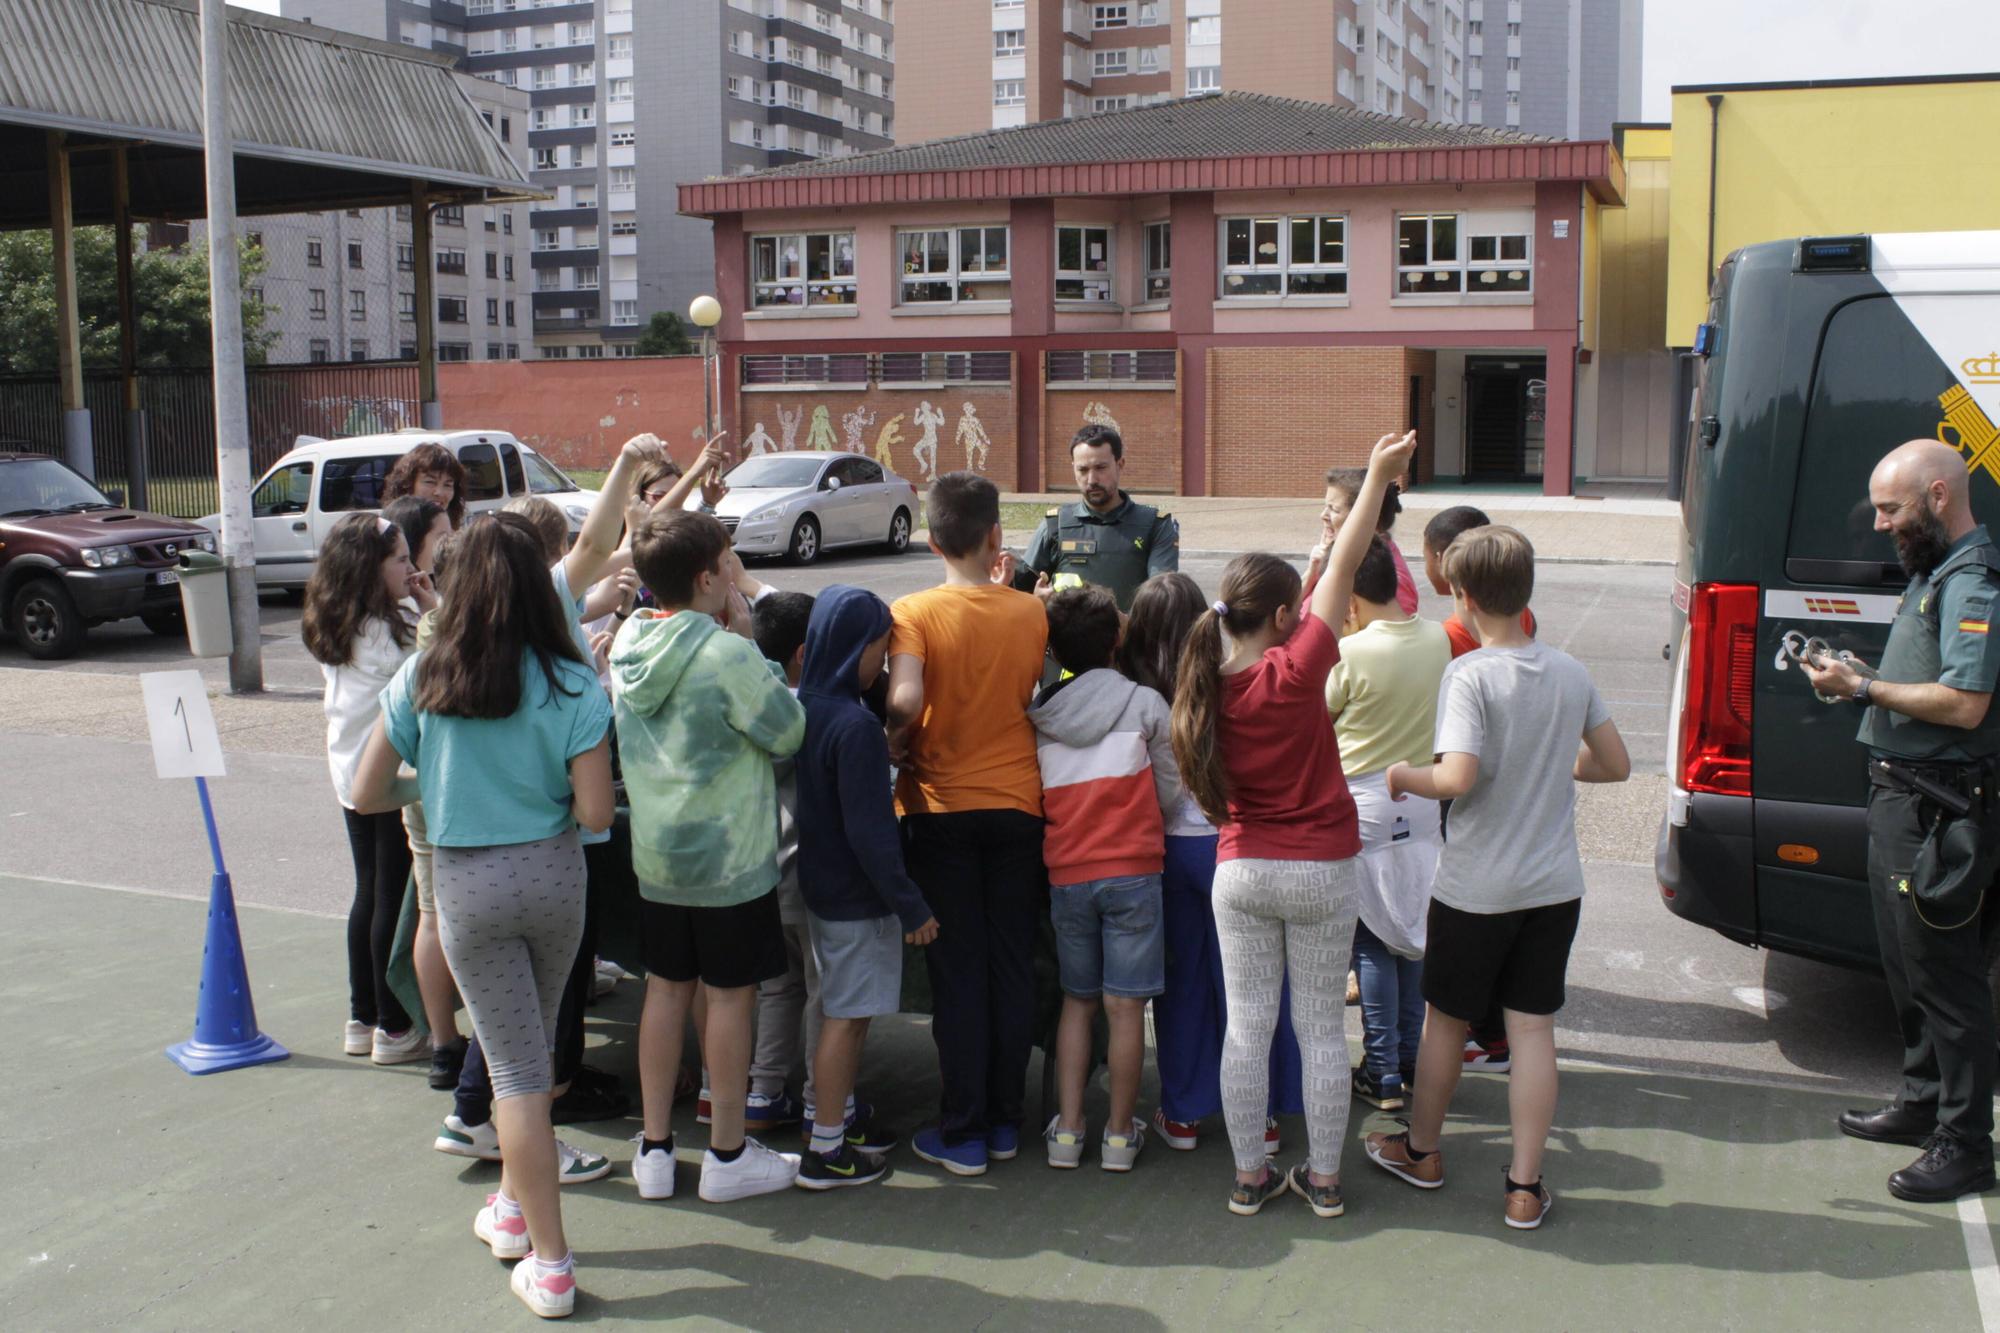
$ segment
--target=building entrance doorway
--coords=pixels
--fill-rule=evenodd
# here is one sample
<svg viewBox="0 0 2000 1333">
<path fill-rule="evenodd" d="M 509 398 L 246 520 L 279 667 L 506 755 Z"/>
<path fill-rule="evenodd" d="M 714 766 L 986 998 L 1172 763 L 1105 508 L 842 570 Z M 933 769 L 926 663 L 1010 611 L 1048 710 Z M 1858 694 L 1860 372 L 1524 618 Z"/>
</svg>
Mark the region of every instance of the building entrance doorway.
<svg viewBox="0 0 2000 1333">
<path fill-rule="evenodd" d="M 1468 357 L 1465 364 L 1465 479 L 1469 482 L 1512 482 L 1541 481 L 1543 471 L 1547 388 L 1544 357 Z"/>
</svg>

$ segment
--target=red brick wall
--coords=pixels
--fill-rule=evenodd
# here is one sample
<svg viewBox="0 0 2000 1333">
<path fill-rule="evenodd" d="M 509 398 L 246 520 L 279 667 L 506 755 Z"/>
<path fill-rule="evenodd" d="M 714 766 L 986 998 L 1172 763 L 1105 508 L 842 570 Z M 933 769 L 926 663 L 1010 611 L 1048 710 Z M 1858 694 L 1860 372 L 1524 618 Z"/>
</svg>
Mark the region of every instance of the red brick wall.
<svg viewBox="0 0 2000 1333">
<path fill-rule="evenodd" d="M 830 434 L 832 449 L 848 449 L 850 436 L 846 416 L 858 409 L 870 416 L 859 426 L 860 453 L 886 458 L 892 470 L 922 488 L 935 474 L 971 468 L 992 479 L 1004 491 L 1014 489 L 1017 449 L 1013 392 L 1010 386 L 950 387 L 945 388 L 844 390 L 742 391 L 738 399 L 739 447 L 776 450 L 826 447 L 827 439 L 814 440 L 813 428 L 824 408 L 823 431 Z M 925 434 L 915 419 L 925 402 L 944 419 L 934 427 L 937 450 L 930 470 L 921 465 L 914 452 Z M 967 448 L 958 438 L 968 403 L 989 442 L 986 457 L 968 463 Z M 797 414 L 792 440 L 787 444 L 781 415 Z M 893 421 L 894 437 L 885 440 Z"/>
<path fill-rule="evenodd" d="M 1425 410 L 1418 422 L 1420 461 L 1432 453 L 1428 401 L 1434 389 L 1434 355 L 1398 347 L 1218 347 L 1209 349 L 1207 406 L 1208 494 L 1223 496 L 1304 497 L 1320 494 L 1327 467 L 1363 465 L 1376 438 L 1384 432 L 1409 428 L 1409 376 L 1424 375 Z"/>
<path fill-rule="evenodd" d="M 1105 390 L 1057 390 L 1046 392 L 1044 410 L 1044 484 L 1049 491 L 1068 492 L 1076 486 L 1070 467 L 1069 442 L 1077 429 L 1090 420 L 1093 405 L 1110 415 L 1124 439 L 1125 451 L 1122 484 L 1128 491 L 1174 494 L 1180 491 L 1180 396 L 1178 390 Z"/>
<path fill-rule="evenodd" d="M 610 467 L 623 441 L 645 430 L 658 434 L 684 463 L 691 457 L 702 416 L 702 362 L 698 356 L 630 359 L 447 363 L 439 366 L 439 395 L 447 429 L 489 428 L 507 431 L 562 466 L 602 469 Z"/>
</svg>

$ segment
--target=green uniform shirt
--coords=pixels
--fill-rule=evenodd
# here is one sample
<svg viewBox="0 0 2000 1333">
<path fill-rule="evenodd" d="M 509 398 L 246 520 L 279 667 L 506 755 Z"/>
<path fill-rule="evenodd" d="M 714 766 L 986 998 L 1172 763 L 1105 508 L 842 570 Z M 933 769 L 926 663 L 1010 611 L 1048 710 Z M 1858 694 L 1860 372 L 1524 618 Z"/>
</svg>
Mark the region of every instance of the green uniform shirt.
<svg viewBox="0 0 2000 1333">
<path fill-rule="evenodd" d="M 1897 683 L 1939 683 L 1969 692 L 1992 693 L 2000 676 L 2000 634 L 1988 633 L 2000 587 L 2000 552 L 1981 525 L 1952 545 L 1943 561 L 1930 575 L 1913 578 L 1902 596 L 1880 667 L 1881 680 Z M 1866 710 L 1858 737 L 1875 756 L 1942 762 L 1967 762 L 2000 754 L 2000 709 L 1990 709 L 1980 725 L 1970 730 L 1929 723 L 1873 705 Z"/>
<path fill-rule="evenodd" d="M 1178 525 L 1172 516 L 1135 502 L 1121 490 L 1119 504 L 1105 514 L 1096 513 L 1080 500 L 1049 510 L 1035 531 L 1022 564 L 1030 571 L 1049 574 L 1056 588 L 1093 584 L 1111 590 L 1121 610 L 1128 610 L 1138 587 L 1155 574 L 1179 570 Z"/>
</svg>

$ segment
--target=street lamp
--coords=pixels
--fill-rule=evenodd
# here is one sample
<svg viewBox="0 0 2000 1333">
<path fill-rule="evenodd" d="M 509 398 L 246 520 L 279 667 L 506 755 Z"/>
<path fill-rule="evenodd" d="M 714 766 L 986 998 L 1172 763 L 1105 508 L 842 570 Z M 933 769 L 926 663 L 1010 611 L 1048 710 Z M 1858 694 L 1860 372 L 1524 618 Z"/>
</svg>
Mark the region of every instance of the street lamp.
<svg viewBox="0 0 2000 1333">
<path fill-rule="evenodd" d="M 704 364 L 704 444 L 715 435 L 714 405 L 716 348 L 714 330 L 722 315 L 721 305 L 713 296 L 704 294 L 691 300 L 688 313 L 691 320 L 702 332 L 701 352 Z"/>
</svg>

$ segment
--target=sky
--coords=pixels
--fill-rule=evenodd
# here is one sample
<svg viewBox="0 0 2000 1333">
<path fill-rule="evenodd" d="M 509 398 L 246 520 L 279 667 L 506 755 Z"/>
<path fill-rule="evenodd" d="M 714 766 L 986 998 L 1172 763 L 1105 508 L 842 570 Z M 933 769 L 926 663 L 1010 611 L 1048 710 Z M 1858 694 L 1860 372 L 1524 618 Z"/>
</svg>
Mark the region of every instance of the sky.
<svg viewBox="0 0 2000 1333">
<path fill-rule="evenodd" d="M 1990 0 L 1645 0 L 1642 120 L 1665 121 L 1670 115 L 1670 88 L 1677 84 L 1744 82 L 1982 72 L 2000 69 L 2000 4 Z M 249 8 L 277 13 L 280 0 L 234 0 Z"/>
</svg>

